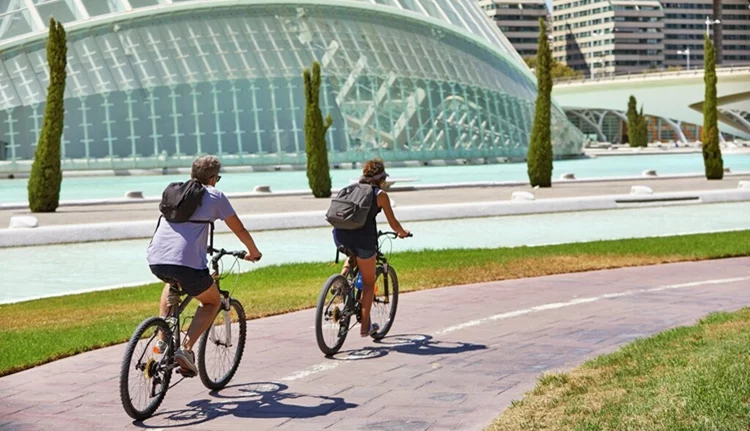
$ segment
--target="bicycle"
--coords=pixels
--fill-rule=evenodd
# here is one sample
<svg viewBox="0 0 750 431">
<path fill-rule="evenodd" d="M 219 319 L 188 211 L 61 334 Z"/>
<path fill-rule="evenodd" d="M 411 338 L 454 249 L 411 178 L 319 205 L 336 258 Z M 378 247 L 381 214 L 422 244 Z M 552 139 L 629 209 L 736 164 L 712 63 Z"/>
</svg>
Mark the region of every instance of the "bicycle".
<svg viewBox="0 0 750 431">
<path fill-rule="evenodd" d="M 342 346 L 348 333 L 357 323 L 361 323 L 361 299 L 362 291 L 354 285 L 359 273 L 354 253 L 344 247 L 338 247 L 336 260 L 338 264 L 338 253 L 343 253 L 349 257 L 350 267 L 345 275 L 338 274 L 332 275 L 324 284 L 317 301 L 315 328 L 317 344 L 321 351 L 327 356 L 335 355 Z M 376 275 L 374 300 L 371 312 L 371 322 L 379 324 L 380 330 L 370 336 L 374 339 L 379 340 L 385 337 L 392 327 L 395 318 L 398 302 L 398 278 L 395 270 L 388 262 L 387 258 L 381 251 L 380 242 L 378 241 L 376 260 Z M 378 231 L 378 239 L 383 236 L 394 239 L 398 237 L 397 233 Z M 351 324 L 351 317 L 356 317 L 356 322 Z"/>
<path fill-rule="evenodd" d="M 123 407 L 127 414 L 134 419 L 142 420 L 152 416 L 163 400 L 168 390 L 173 371 L 185 377 L 195 377 L 192 373 L 184 372 L 174 359 L 176 348 L 180 346 L 181 329 L 180 316 L 193 298 L 189 296 L 181 300 L 182 295 L 186 295 L 177 284 L 170 284 L 169 306 L 166 318 L 157 316 L 148 318 L 139 325 L 128 342 L 121 366 L 120 379 L 120 394 Z M 236 372 L 244 350 L 246 334 L 246 318 L 243 306 L 237 299 L 231 297 L 229 292 L 220 289 L 219 262 L 223 256 L 232 256 L 238 259 L 245 258 L 246 251 L 236 251 L 216 250 L 211 247 L 208 254 L 218 253 L 211 259 L 212 276 L 221 295 L 221 306 L 212 326 L 202 334 L 198 344 L 197 364 L 201 381 L 209 390 L 219 390 L 227 385 Z M 229 366 L 225 369 L 218 366 L 216 361 Z M 130 388 L 131 378 L 135 381 L 135 388 Z M 234 322 L 238 323 L 237 327 L 231 326 Z M 144 393 L 138 394 L 138 387 Z"/>
</svg>

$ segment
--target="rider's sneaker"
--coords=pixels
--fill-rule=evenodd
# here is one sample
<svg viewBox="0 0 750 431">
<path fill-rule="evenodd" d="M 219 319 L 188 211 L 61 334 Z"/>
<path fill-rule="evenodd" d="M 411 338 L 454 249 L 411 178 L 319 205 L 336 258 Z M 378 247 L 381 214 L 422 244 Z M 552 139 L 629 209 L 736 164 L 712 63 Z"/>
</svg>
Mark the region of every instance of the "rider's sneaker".
<svg viewBox="0 0 750 431">
<path fill-rule="evenodd" d="M 156 343 L 155 348 L 154 350 L 156 354 L 162 354 L 166 353 L 168 346 L 167 342 L 164 340 L 158 340 Z"/>
<path fill-rule="evenodd" d="M 370 326 L 369 331 L 366 333 L 361 333 L 361 337 L 366 337 L 371 336 L 379 331 L 379 325 L 376 323 L 372 323 Z"/>
<path fill-rule="evenodd" d="M 195 364 L 195 358 L 194 354 L 191 350 L 187 350 L 182 346 L 175 354 L 174 359 L 181 367 L 182 374 L 185 376 L 194 376 L 198 374 L 198 370 Z"/>
</svg>

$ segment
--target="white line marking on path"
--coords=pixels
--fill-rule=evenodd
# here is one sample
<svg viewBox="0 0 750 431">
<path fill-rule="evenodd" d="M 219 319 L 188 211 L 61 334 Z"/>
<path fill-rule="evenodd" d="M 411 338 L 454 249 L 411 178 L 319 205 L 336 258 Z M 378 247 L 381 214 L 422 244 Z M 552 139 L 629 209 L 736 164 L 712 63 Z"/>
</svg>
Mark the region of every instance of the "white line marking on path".
<svg viewBox="0 0 750 431">
<path fill-rule="evenodd" d="M 661 286 L 648 289 L 630 290 L 622 292 L 606 294 L 594 297 L 577 298 L 566 302 L 550 303 L 528 308 L 498 314 L 450 326 L 436 331 L 434 335 L 443 335 L 463 329 L 480 325 L 491 321 L 504 320 L 528 314 L 594 302 L 604 299 L 609 299 L 630 296 L 641 293 L 647 293 L 678 289 L 709 285 L 724 284 L 742 281 L 750 281 L 750 277 L 739 277 L 735 278 L 717 279 Z M 329 361 L 314 365 L 304 370 L 297 371 L 288 376 L 278 379 L 282 381 L 293 381 L 305 378 L 311 375 L 331 370 L 343 363 L 359 359 L 350 355 L 335 361 Z"/>
<path fill-rule="evenodd" d="M 293 381 L 301 379 L 310 375 L 315 374 L 333 369 L 337 367 L 342 362 L 338 361 L 330 361 L 311 366 L 305 370 L 297 371 L 288 376 L 284 377 L 278 380 L 285 381 Z"/>
<path fill-rule="evenodd" d="M 570 301 L 545 304 L 529 308 L 502 313 L 483 318 L 470 321 L 447 327 L 436 332 L 435 335 L 443 335 L 463 329 L 480 325 L 492 321 L 503 320 L 528 314 L 567 307 L 581 304 L 595 302 L 604 299 L 609 299 L 634 295 L 640 293 L 646 293 L 708 285 L 724 284 L 748 280 L 750 280 L 750 277 L 732 278 L 708 280 L 703 281 L 661 286 L 648 289 L 632 290 L 616 293 L 606 294 L 594 297 L 578 298 Z"/>
</svg>

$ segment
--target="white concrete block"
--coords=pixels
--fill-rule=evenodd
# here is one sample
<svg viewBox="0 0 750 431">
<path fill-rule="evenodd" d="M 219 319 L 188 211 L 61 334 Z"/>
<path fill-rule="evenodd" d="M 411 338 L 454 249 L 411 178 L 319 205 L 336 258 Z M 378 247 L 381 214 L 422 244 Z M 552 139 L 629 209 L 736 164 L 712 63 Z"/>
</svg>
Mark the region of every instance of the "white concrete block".
<svg viewBox="0 0 750 431">
<path fill-rule="evenodd" d="M 9 229 L 24 228 L 34 228 L 38 227 L 38 219 L 33 216 L 12 216 L 9 225 Z"/>
<path fill-rule="evenodd" d="M 271 190 L 270 186 L 266 185 L 259 185 L 254 188 L 254 192 L 265 193 L 271 193 Z"/>
<path fill-rule="evenodd" d="M 630 195 L 652 195 L 653 191 L 650 187 L 646 186 L 638 185 L 636 185 L 631 187 Z"/>
<path fill-rule="evenodd" d="M 740 189 L 750 190 L 750 181 L 746 181 L 739 181 L 738 186 L 739 190 Z"/>
<path fill-rule="evenodd" d="M 576 179 L 574 173 L 563 173 L 560 177 L 561 180 L 574 180 Z"/>
<path fill-rule="evenodd" d="M 127 191 L 125 194 L 125 198 L 142 199 L 144 198 L 143 192 L 141 191 Z"/>
<path fill-rule="evenodd" d="M 514 201 L 531 201 L 535 200 L 535 196 L 533 193 L 524 191 L 516 191 L 512 193 L 511 200 Z"/>
<path fill-rule="evenodd" d="M 647 177 L 653 176 L 657 176 L 657 172 L 654 170 L 645 170 L 642 172 L 642 176 Z"/>
</svg>

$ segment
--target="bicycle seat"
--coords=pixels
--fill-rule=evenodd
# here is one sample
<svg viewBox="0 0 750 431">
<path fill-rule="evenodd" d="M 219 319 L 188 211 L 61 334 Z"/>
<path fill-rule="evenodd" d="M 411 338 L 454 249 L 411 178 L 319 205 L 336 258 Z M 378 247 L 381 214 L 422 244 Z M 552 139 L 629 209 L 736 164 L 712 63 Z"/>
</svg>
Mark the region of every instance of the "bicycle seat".
<svg viewBox="0 0 750 431">
<path fill-rule="evenodd" d="M 357 254 L 352 250 L 342 245 L 338 245 L 337 249 L 340 253 L 344 254 L 349 257 L 353 258 L 357 258 Z"/>
<path fill-rule="evenodd" d="M 188 294 L 182 290 L 179 284 L 176 280 L 169 280 L 168 282 L 170 286 L 168 295 L 167 300 L 168 305 L 175 305 L 179 303 L 181 297 Z"/>
</svg>

